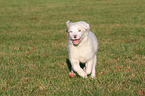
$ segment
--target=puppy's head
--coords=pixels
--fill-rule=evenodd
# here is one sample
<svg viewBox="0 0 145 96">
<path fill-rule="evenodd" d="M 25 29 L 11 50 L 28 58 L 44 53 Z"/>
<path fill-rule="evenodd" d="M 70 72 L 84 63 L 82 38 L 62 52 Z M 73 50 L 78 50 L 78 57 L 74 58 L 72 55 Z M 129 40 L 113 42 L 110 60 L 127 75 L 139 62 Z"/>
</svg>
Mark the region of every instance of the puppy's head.
<svg viewBox="0 0 145 96">
<path fill-rule="evenodd" d="M 69 21 L 66 22 L 67 28 L 67 33 L 69 37 L 69 38 L 72 42 L 74 45 L 78 45 L 82 40 L 84 37 L 88 32 L 90 28 L 89 24 L 83 21 L 75 22 L 73 23 Z"/>
</svg>

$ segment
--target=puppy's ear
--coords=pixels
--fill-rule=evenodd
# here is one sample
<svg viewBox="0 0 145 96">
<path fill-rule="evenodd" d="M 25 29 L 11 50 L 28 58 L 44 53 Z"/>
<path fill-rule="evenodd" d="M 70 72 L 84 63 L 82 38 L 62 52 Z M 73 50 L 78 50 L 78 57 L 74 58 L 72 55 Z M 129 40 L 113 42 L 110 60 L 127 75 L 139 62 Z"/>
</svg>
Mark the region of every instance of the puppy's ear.
<svg viewBox="0 0 145 96">
<path fill-rule="evenodd" d="M 83 26 L 87 32 L 88 30 L 89 32 L 90 28 L 89 24 L 84 21 L 80 21 Z"/>
<path fill-rule="evenodd" d="M 69 19 L 66 23 L 66 24 L 68 28 L 70 24 L 70 20 Z"/>
</svg>

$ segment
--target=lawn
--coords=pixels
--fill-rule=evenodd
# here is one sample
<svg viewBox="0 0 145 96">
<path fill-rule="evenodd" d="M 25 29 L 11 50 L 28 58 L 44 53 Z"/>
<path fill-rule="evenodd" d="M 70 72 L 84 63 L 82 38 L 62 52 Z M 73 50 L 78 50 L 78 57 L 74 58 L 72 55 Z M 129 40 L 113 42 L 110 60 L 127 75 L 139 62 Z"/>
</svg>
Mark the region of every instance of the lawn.
<svg viewBox="0 0 145 96">
<path fill-rule="evenodd" d="M 1 8 L 0 9 L 0 95 L 3 96 L 49 96 L 119 96 L 145 96 L 145 5 L 145 0 L 1 0 L 0 3 Z M 96 66 L 96 78 L 94 79 L 89 78 L 85 79 L 78 76 L 71 78 L 68 75 L 69 71 L 68 64 L 67 40 L 66 31 L 66 27 L 65 23 L 68 19 L 73 22 L 81 21 L 85 21 L 90 24 L 91 28 L 90 30 L 95 33 L 98 39 L 99 45 L 97 56 L 98 60 Z"/>
</svg>

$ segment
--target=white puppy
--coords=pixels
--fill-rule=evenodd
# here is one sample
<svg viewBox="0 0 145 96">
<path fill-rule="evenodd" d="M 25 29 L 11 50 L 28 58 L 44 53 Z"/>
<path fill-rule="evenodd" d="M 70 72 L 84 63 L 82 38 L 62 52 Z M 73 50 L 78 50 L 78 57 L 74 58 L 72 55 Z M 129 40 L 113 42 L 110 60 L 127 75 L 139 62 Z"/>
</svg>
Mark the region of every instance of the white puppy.
<svg viewBox="0 0 145 96">
<path fill-rule="evenodd" d="M 69 21 L 66 22 L 67 27 L 68 43 L 69 60 L 70 60 L 72 67 L 72 73 L 73 71 L 73 70 L 78 73 L 78 74 L 84 78 L 87 78 L 87 75 L 90 74 L 93 79 L 95 76 L 95 67 L 97 60 L 96 56 L 98 45 L 97 39 L 95 35 L 90 31 L 89 32 L 90 27 L 89 24 L 83 21 L 75 22 L 73 23 Z M 85 63 L 86 70 L 85 71 L 80 67 L 80 63 Z"/>
</svg>

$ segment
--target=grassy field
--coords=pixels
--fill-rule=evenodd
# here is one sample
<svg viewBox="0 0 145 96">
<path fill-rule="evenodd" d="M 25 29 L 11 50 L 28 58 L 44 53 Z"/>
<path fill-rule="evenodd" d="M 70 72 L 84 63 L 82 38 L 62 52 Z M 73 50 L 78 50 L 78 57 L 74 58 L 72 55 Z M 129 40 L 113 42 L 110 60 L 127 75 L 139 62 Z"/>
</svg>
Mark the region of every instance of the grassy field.
<svg viewBox="0 0 145 96">
<path fill-rule="evenodd" d="M 107 95 L 116 96 L 145 96 L 145 5 L 145 0 L 1 0 L 0 3 L 1 8 L 0 9 L 0 95 L 3 96 L 44 96 L 52 96 L 56 95 L 61 96 L 109 96 Z M 67 46 L 66 27 L 65 23 L 68 19 L 73 22 L 80 21 L 85 21 L 89 23 L 91 27 L 91 31 L 94 32 L 98 39 L 99 43 L 99 47 L 97 55 L 98 60 L 96 67 L 96 78 L 94 79 L 89 78 L 85 79 L 78 77 L 71 78 L 68 76 L 69 70 L 67 62 L 68 58 Z"/>
</svg>

